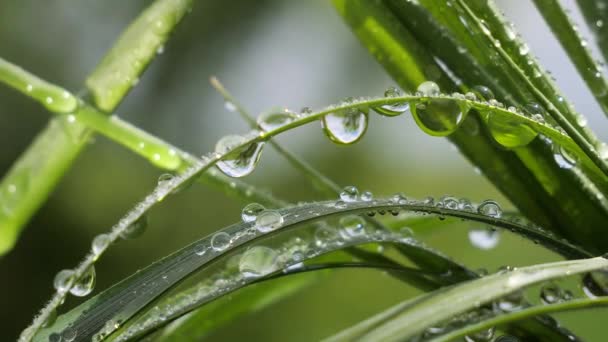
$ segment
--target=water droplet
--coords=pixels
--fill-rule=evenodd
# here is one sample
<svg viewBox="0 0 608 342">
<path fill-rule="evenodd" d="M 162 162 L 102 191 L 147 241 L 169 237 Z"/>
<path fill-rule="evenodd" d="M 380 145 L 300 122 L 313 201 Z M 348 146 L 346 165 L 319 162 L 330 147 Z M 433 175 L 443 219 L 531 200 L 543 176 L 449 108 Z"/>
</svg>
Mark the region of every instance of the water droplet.
<svg viewBox="0 0 608 342">
<path fill-rule="evenodd" d="M 340 199 L 345 202 L 352 202 L 356 201 L 358 196 L 359 192 L 357 188 L 353 186 L 347 186 L 341 191 L 340 195 Z"/>
<path fill-rule="evenodd" d="M 274 210 L 265 210 L 257 215 L 255 222 L 255 226 L 258 231 L 264 233 L 272 231 L 280 227 L 283 223 L 284 219 L 282 215 L 278 211 Z"/>
<path fill-rule="evenodd" d="M 244 207 L 241 213 L 241 217 L 244 223 L 245 222 L 251 222 L 255 221 L 257 217 L 261 212 L 265 210 L 264 206 L 258 203 L 250 203 Z"/>
<path fill-rule="evenodd" d="M 462 122 L 466 116 L 457 102 L 451 99 L 430 99 L 420 101 L 411 107 L 413 116 L 418 126 L 426 133 L 433 136 L 446 136 L 454 132 Z M 418 92 L 425 96 L 439 96 L 439 87 L 434 82 L 425 82 L 418 87 Z"/>
<path fill-rule="evenodd" d="M 365 220 L 359 216 L 355 215 L 349 215 L 342 217 L 339 221 L 339 225 L 344 229 L 348 236 L 352 236 L 352 237 L 364 235 L 365 231 Z"/>
<path fill-rule="evenodd" d="M 441 207 L 452 210 L 456 210 L 458 209 L 460 205 L 460 201 L 456 198 L 451 196 L 444 196 L 442 197 L 441 197 L 436 206 Z"/>
<path fill-rule="evenodd" d="M 524 297 L 522 291 L 516 291 L 503 297 L 498 301 L 497 305 L 497 309 L 504 312 L 512 312 L 518 310 L 523 306 L 524 302 Z"/>
<path fill-rule="evenodd" d="M 245 278 L 259 277 L 264 276 L 277 270 L 278 266 L 278 252 L 271 248 L 262 246 L 254 246 L 246 251 L 240 259 L 239 265 L 239 269 Z"/>
<path fill-rule="evenodd" d="M 140 236 L 144 233 L 146 229 L 148 224 L 147 216 L 145 214 L 141 216 L 133 223 L 120 233 L 120 237 L 124 239 L 132 239 L 136 238 Z"/>
<path fill-rule="evenodd" d="M 598 271 L 589 273 L 584 276 L 582 282 L 582 288 L 584 292 L 588 297 L 592 299 L 603 296 L 608 296 L 608 270 Z"/>
<path fill-rule="evenodd" d="M 314 234 L 316 246 L 320 247 L 324 247 L 331 244 L 339 239 L 339 234 L 336 229 L 326 225 L 323 225 L 315 230 L 315 234 Z"/>
<path fill-rule="evenodd" d="M 237 109 L 234 103 L 233 103 L 229 101 L 225 101 L 224 104 L 225 109 L 230 112 L 235 112 Z"/>
<path fill-rule="evenodd" d="M 321 121 L 325 133 L 332 141 L 341 144 L 351 144 L 360 140 L 367 130 L 368 122 L 368 113 L 367 109 L 359 108 L 349 108 L 330 113 L 324 116 Z"/>
<path fill-rule="evenodd" d="M 199 256 L 203 256 L 206 253 L 207 249 L 207 245 L 204 243 L 200 243 L 196 245 L 194 249 L 194 253 Z"/>
<path fill-rule="evenodd" d="M 502 215 L 502 210 L 498 203 L 492 200 L 485 200 L 479 205 L 477 210 L 479 214 L 492 217 L 495 218 L 500 218 Z"/>
<path fill-rule="evenodd" d="M 231 177 L 242 177 L 247 175 L 254 171 L 256 165 L 260 158 L 264 143 L 262 142 L 255 142 L 239 148 L 235 148 L 245 143 L 247 139 L 238 135 L 229 135 L 220 139 L 216 144 L 215 153 L 224 154 L 228 153 L 226 157 L 225 157 L 217 163 L 217 166 L 222 172 Z M 232 150 L 232 152 L 227 152 Z"/>
<path fill-rule="evenodd" d="M 528 54 L 529 52 L 529 46 L 526 44 L 524 43 L 519 46 L 519 51 L 520 55 L 524 56 Z"/>
<path fill-rule="evenodd" d="M 399 231 L 399 235 L 404 239 L 412 238 L 414 235 L 414 231 L 409 227 L 402 227 Z"/>
<path fill-rule="evenodd" d="M 160 175 L 157 182 L 158 186 L 169 186 L 174 178 L 174 175 L 173 175 L 169 173 L 165 173 Z"/>
<path fill-rule="evenodd" d="M 225 232 L 219 232 L 215 234 L 214 234 L 211 239 L 211 247 L 216 251 L 222 251 L 229 247 L 230 243 L 231 243 L 231 239 L 229 234 Z"/>
<path fill-rule="evenodd" d="M 488 250 L 493 248 L 497 246 L 500 240 L 499 232 L 495 229 L 490 228 L 488 229 L 471 229 L 468 234 L 469 239 L 472 245 L 480 249 L 484 250 Z"/>
<path fill-rule="evenodd" d="M 494 99 L 495 99 L 494 93 L 487 87 L 482 85 L 477 85 L 472 88 L 471 91 L 475 95 L 477 99 L 482 99 L 480 100 L 488 101 Z"/>
<path fill-rule="evenodd" d="M 470 335 L 465 336 L 465 341 L 468 342 L 486 342 L 491 341 L 494 336 L 495 332 L 495 327 L 491 327 L 491 328 L 474 333 Z"/>
<path fill-rule="evenodd" d="M 95 268 L 92 264 L 74 284 L 70 291 L 71 294 L 80 297 L 86 296 L 92 292 L 94 288 L 96 281 L 96 275 Z"/>
<path fill-rule="evenodd" d="M 488 127 L 493 138 L 501 145 L 507 148 L 514 148 L 526 146 L 538 135 L 538 133 L 521 121 L 508 118 L 501 115 L 490 113 L 488 119 Z"/>
<path fill-rule="evenodd" d="M 263 113 L 258 117 L 257 122 L 258 126 L 261 130 L 266 132 L 274 130 L 280 127 L 288 124 L 294 121 L 297 117 L 296 113 L 293 112 L 285 108 L 281 109 L 278 109 Z"/>
<path fill-rule="evenodd" d="M 347 205 L 344 201 L 340 200 L 339 200 L 335 202 L 334 207 L 339 209 L 343 209 L 347 207 Z"/>
<path fill-rule="evenodd" d="M 59 292 L 67 292 L 72 285 L 74 281 L 74 271 L 72 270 L 65 269 L 61 271 L 55 276 L 53 284 L 54 284 L 54 288 Z"/>
<path fill-rule="evenodd" d="M 391 117 L 400 115 L 409 110 L 409 102 L 398 102 L 400 103 L 387 104 L 372 108 L 378 113 L 378 114 Z M 392 98 L 401 96 L 401 92 L 395 87 L 389 87 L 383 95 L 388 98 Z"/>
<path fill-rule="evenodd" d="M 573 154 L 568 151 L 561 145 L 557 144 L 553 144 L 553 153 L 554 159 L 560 168 L 565 169 L 571 169 L 576 165 L 577 161 Z"/>
<path fill-rule="evenodd" d="M 407 198 L 403 193 L 396 193 L 398 194 L 394 194 L 391 198 L 391 202 L 394 204 L 399 205 L 403 205 L 408 203 Z"/>
<path fill-rule="evenodd" d="M 71 342 L 75 340 L 77 336 L 77 330 L 73 328 L 68 328 L 62 332 L 61 337 L 61 342 Z"/>
<path fill-rule="evenodd" d="M 372 200 L 373 200 L 373 194 L 369 191 L 364 191 L 361 195 L 360 197 L 362 201 L 364 201 L 368 202 Z"/>
<path fill-rule="evenodd" d="M 562 299 L 562 295 L 561 290 L 557 285 L 553 284 L 549 284 L 542 286 L 540 294 L 541 300 L 546 304 L 553 304 L 558 302 Z"/>
</svg>

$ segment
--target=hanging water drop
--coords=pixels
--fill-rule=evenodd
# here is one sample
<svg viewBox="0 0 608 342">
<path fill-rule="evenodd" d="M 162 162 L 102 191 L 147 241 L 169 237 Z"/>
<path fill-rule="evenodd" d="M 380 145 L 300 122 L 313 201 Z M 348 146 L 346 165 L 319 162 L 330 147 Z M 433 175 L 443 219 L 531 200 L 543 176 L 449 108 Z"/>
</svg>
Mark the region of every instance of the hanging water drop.
<svg viewBox="0 0 608 342">
<path fill-rule="evenodd" d="M 355 215 L 343 216 L 345 217 L 340 218 L 339 223 L 340 227 L 342 227 L 348 236 L 353 237 L 360 236 L 365 233 L 365 220 L 359 216 Z"/>
<path fill-rule="evenodd" d="M 264 233 L 272 231 L 278 228 L 283 224 L 284 220 L 283 216 L 279 212 L 275 210 L 265 210 L 258 214 L 255 220 L 255 228 L 260 232 Z"/>
<path fill-rule="evenodd" d="M 271 248 L 262 246 L 254 246 L 246 251 L 240 259 L 239 264 L 239 269 L 245 278 L 255 278 L 267 275 L 277 270 L 278 268 L 278 252 Z"/>
<path fill-rule="evenodd" d="M 471 229 L 468 234 L 469 240 L 472 245 L 482 250 L 488 250 L 493 248 L 497 246 L 500 240 L 499 232 L 496 229 L 491 228 L 487 229 Z"/>
<path fill-rule="evenodd" d="M 562 299 L 563 295 L 562 296 L 561 290 L 557 285 L 553 284 L 549 284 L 542 286 L 540 294 L 541 299 L 543 303 L 548 304 L 553 304 L 558 302 Z"/>
<path fill-rule="evenodd" d="M 418 126 L 426 133 L 433 136 L 446 136 L 454 132 L 462 122 L 466 116 L 466 112 L 463 112 L 458 103 L 454 100 L 445 98 L 447 99 L 432 99 L 422 100 L 411 107 L 413 116 Z M 425 96 L 439 96 L 439 88 L 434 82 L 424 82 L 418 88 L 418 92 Z"/>
<path fill-rule="evenodd" d="M 557 144 L 553 144 L 553 153 L 554 159 L 560 168 L 565 169 L 571 169 L 576 165 L 577 161 L 573 154 L 568 151 L 561 145 Z"/>
<path fill-rule="evenodd" d="M 345 202 L 353 202 L 357 200 L 359 192 L 357 188 L 354 186 L 346 186 L 340 193 L 340 199 Z"/>
<path fill-rule="evenodd" d="M 120 237 L 124 239 L 132 239 L 136 238 L 140 236 L 144 233 L 146 229 L 148 224 L 147 215 L 143 214 L 145 215 L 140 216 L 137 220 L 120 233 Z"/>
<path fill-rule="evenodd" d="M 77 330 L 73 328 L 69 327 L 63 331 L 61 335 L 61 342 L 71 342 L 75 340 L 77 336 Z"/>
<path fill-rule="evenodd" d="M 74 272 L 75 271 L 66 269 L 61 271 L 55 276 L 53 284 L 54 284 L 54 288 L 59 292 L 64 293 L 62 292 L 67 292 L 72 285 L 74 281 Z"/>
<path fill-rule="evenodd" d="M 465 336 L 465 341 L 468 342 L 487 342 L 491 341 L 494 336 L 495 332 L 495 327 L 491 327 L 491 328 L 474 333 L 470 335 Z"/>
<path fill-rule="evenodd" d="M 495 218 L 500 218 L 502 215 L 502 210 L 498 203 L 492 200 L 485 200 L 479 205 L 477 210 L 479 214 L 492 217 Z"/>
<path fill-rule="evenodd" d="M 222 251 L 229 247 L 230 243 L 231 243 L 231 239 L 229 234 L 225 232 L 218 232 L 212 236 L 211 241 L 210 243 L 212 248 L 216 251 Z"/>
<path fill-rule="evenodd" d="M 478 86 L 474 86 L 471 90 L 472 93 L 475 94 L 476 98 L 485 101 L 487 101 L 495 99 L 494 93 L 487 87 L 482 85 L 476 85 Z"/>
<path fill-rule="evenodd" d="M 280 127 L 288 124 L 292 122 L 297 118 L 297 114 L 293 112 L 286 108 L 278 109 L 263 113 L 258 117 L 257 122 L 258 126 L 262 131 L 266 132 L 274 130 Z"/>
<path fill-rule="evenodd" d="M 527 125 L 519 120 L 508 118 L 506 116 L 490 113 L 488 117 L 488 126 L 491 134 L 495 141 L 507 148 L 516 148 L 526 146 L 537 137 L 538 133 Z"/>
<path fill-rule="evenodd" d="M 372 108 L 378 113 L 378 114 L 391 117 L 400 115 L 409 110 L 409 102 L 400 102 L 398 103 L 387 104 Z M 392 98 L 401 96 L 401 92 L 395 87 L 389 87 L 383 95 L 388 98 Z"/>
<path fill-rule="evenodd" d="M 257 217 L 261 212 L 265 210 L 264 206 L 258 203 L 250 203 L 244 207 L 241 213 L 241 217 L 244 223 L 245 222 L 251 222 L 255 221 Z"/>
<path fill-rule="evenodd" d="M 229 135 L 220 139 L 217 143 L 215 148 L 215 152 L 221 154 L 227 154 L 222 160 L 218 161 L 217 166 L 222 172 L 231 177 L 243 177 L 253 172 L 260 158 L 264 143 L 262 142 L 256 142 L 240 147 L 236 147 L 245 143 L 247 139 L 244 137 L 237 135 Z"/>
<path fill-rule="evenodd" d="M 367 130 L 368 122 L 368 110 L 365 108 L 350 108 L 333 112 L 326 115 L 322 118 L 321 123 L 325 133 L 332 141 L 341 144 L 351 144 L 360 140 Z"/>
<path fill-rule="evenodd" d="M 74 284 L 70 291 L 71 294 L 80 297 L 86 296 L 92 292 L 94 288 L 96 281 L 96 274 L 95 269 L 93 265 L 91 265 Z"/>
<path fill-rule="evenodd" d="M 505 296 L 500 299 L 497 304 L 497 309 L 504 312 L 511 312 L 519 310 L 523 306 L 524 302 L 524 297 L 522 291 L 515 291 Z"/>
<path fill-rule="evenodd" d="M 339 239 L 339 234 L 336 229 L 326 225 L 323 225 L 315 230 L 314 239 L 315 237 L 315 245 L 319 247 L 324 247 L 328 245 L 333 243 Z"/>
</svg>

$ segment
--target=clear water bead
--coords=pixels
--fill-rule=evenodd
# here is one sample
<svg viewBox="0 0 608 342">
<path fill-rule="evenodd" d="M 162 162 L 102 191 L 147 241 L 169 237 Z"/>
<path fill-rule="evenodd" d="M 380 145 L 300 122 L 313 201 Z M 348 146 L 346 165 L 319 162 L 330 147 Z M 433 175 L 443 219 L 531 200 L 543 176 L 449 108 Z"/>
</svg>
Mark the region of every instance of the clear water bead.
<svg viewBox="0 0 608 342">
<path fill-rule="evenodd" d="M 558 302 L 561 301 L 562 297 L 562 292 L 560 288 L 556 285 L 554 284 L 548 284 L 543 286 L 542 286 L 540 294 L 541 300 L 546 304 L 553 304 Z"/>
<path fill-rule="evenodd" d="M 340 144 L 352 144 L 360 140 L 367 130 L 368 124 L 368 110 L 364 108 L 348 108 L 329 113 L 322 118 L 321 123 L 325 133 L 334 142 Z"/>
<path fill-rule="evenodd" d="M 426 133 L 432 136 L 446 136 L 454 132 L 465 119 L 469 108 L 465 108 L 466 111 L 461 108 L 458 102 L 452 99 L 446 98 L 434 98 L 430 99 L 424 99 L 416 103 L 411 107 L 412 113 L 417 125 Z M 418 92 L 424 96 L 439 96 L 439 88 L 434 82 L 424 82 L 418 88 Z"/>
<path fill-rule="evenodd" d="M 391 117 L 400 115 L 404 113 L 409 110 L 409 102 L 400 102 L 398 103 L 387 104 L 372 108 L 378 113 L 378 114 Z M 401 96 L 401 92 L 395 87 L 389 87 L 383 95 L 388 98 L 392 98 Z"/>
<path fill-rule="evenodd" d="M 264 206 L 258 203 L 250 203 L 244 207 L 241 213 L 241 217 L 244 223 L 245 222 L 251 222 L 255 221 L 257 217 L 261 212 L 265 210 Z"/>
<path fill-rule="evenodd" d="M 362 201 L 368 202 L 372 200 L 373 200 L 373 196 L 372 192 L 368 191 L 363 191 L 365 192 L 362 192 L 360 197 Z"/>
<path fill-rule="evenodd" d="M 264 144 L 263 142 L 256 142 L 243 146 L 247 140 L 245 137 L 237 135 L 228 135 L 220 139 L 217 143 L 215 148 L 215 152 L 221 155 L 227 154 L 223 159 L 217 162 L 217 166 L 225 175 L 232 177 L 243 177 L 253 172 L 259 160 Z"/>
<path fill-rule="evenodd" d="M 278 270 L 278 252 L 272 248 L 261 246 L 254 246 L 245 252 L 240 259 L 239 264 L 239 269 L 245 278 L 252 278 L 264 276 Z"/>
<path fill-rule="evenodd" d="M 70 291 L 71 294 L 80 297 L 86 296 L 92 292 L 94 288 L 96 281 L 96 273 L 95 268 L 92 264 L 74 284 Z"/>
<path fill-rule="evenodd" d="M 263 131 L 268 132 L 276 129 L 280 127 L 288 124 L 292 122 L 297 118 L 297 114 L 293 112 L 286 108 L 282 108 L 280 109 L 275 109 L 268 112 L 263 113 L 258 117 L 257 122 L 258 127 Z"/>
<path fill-rule="evenodd" d="M 219 232 L 215 234 L 214 234 L 211 239 L 211 247 L 216 251 L 222 251 L 226 249 L 230 246 L 231 242 L 231 238 L 229 234 L 225 232 Z"/>
<path fill-rule="evenodd" d="M 260 232 L 264 233 L 272 231 L 278 228 L 283 224 L 284 220 L 283 216 L 279 212 L 275 210 L 265 210 L 258 214 L 255 220 L 255 228 Z"/>
<path fill-rule="evenodd" d="M 357 188 L 354 186 L 346 186 L 340 193 L 340 199 L 345 202 L 353 202 L 357 200 L 359 192 Z"/>
<path fill-rule="evenodd" d="M 359 216 L 355 215 L 348 215 L 340 218 L 339 223 L 340 227 L 345 231 L 348 236 L 354 237 L 364 235 L 365 231 L 366 224 L 364 219 Z"/>
<path fill-rule="evenodd" d="M 74 281 L 74 270 L 65 269 L 59 272 L 58 272 L 54 279 L 54 288 L 59 292 L 67 292 L 72 285 Z"/>
<path fill-rule="evenodd" d="M 498 203 L 492 200 L 485 200 L 479 205 L 477 210 L 479 214 L 495 218 L 500 218 L 502 215 L 502 210 Z"/>
</svg>

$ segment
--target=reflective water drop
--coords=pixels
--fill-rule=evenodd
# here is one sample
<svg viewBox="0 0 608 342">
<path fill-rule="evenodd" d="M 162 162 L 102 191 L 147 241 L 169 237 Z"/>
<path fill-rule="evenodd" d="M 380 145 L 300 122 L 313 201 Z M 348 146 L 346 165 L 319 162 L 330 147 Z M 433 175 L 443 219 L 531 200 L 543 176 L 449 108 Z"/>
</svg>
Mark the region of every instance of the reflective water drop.
<svg viewBox="0 0 608 342">
<path fill-rule="evenodd" d="M 482 85 L 476 85 L 478 86 L 474 86 L 471 90 L 472 93 L 475 94 L 476 98 L 481 100 L 488 101 L 494 99 L 495 99 L 494 93 L 487 87 Z"/>
<path fill-rule="evenodd" d="M 392 204 L 403 205 L 408 203 L 407 198 L 403 193 L 398 193 L 394 195 L 393 195 L 391 199 Z"/>
<path fill-rule="evenodd" d="M 523 109 L 524 114 L 529 115 L 527 116 L 534 117 L 535 115 L 539 115 L 541 117 L 545 117 L 544 116 L 544 109 L 537 103 L 532 102 L 524 106 Z M 543 122 L 544 120 L 544 118 L 543 118 Z"/>
<path fill-rule="evenodd" d="M 573 154 L 568 151 L 562 146 L 558 144 L 553 144 L 553 147 L 552 147 L 554 159 L 560 168 L 565 169 L 571 169 L 576 165 L 577 161 Z"/>
<path fill-rule="evenodd" d="M 367 202 L 371 201 L 373 198 L 373 194 L 369 191 L 364 191 L 361 195 L 360 197 L 362 201 L 366 201 Z"/>
<path fill-rule="evenodd" d="M 55 276 L 53 284 L 54 284 L 54 288 L 59 292 L 65 292 L 69 290 L 69 289 L 72 285 L 74 281 L 74 270 L 65 269 L 61 271 Z"/>
<path fill-rule="evenodd" d="M 264 206 L 258 203 L 250 203 L 244 207 L 241 213 L 241 217 L 244 223 L 245 222 L 251 222 L 255 221 L 259 213 L 260 213 L 265 210 Z"/>
<path fill-rule="evenodd" d="M 215 152 L 221 154 L 229 153 L 223 159 L 217 162 L 217 166 L 222 172 L 231 177 L 242 177 L 247 175 L 254 171 L 256 165 L 259 160 L 264 144 L 263 142 L 255 142 L 242 147 L 235 148 L 245 143 L 247 139 L 245 137 L 237 135 L 228 135 L 220 139 L 217 143 L 215 148 Z"/>
<path fill-rule="evenodd" d="M 517 120 L 510 119 L 500 115 L 490 113 L 488 119 L 488 127 L 493 138 L 501 145 L 507 148 L 514 148 L 526 146 L 539 134 L 524 123 Z"/>
<path fill-rule="evenodd" d="M 584 292 L 588 297 L 592 299 L 603 296 L 608 296 L 608 270 L 603 270 L 586 274 L 583 278 L 582 283 L 582 288 Z"/>
<path fill-rule="evenodd" d="M 284 219 L 282 215 L 278 211 L 274 210 L 265 210 L 258 214 L 255 220 L 255 228 L 259 231 L 263 233 L 269 232 L 274 230 L 280 227 L 283 223 Z"/>
<path fill-rule="evenodd" d="M 500 311 L 508 312 L 512 312 L 521 309 L 524 303 L 524 297 L 522 291 L 516 291 L 498 300 L 497 307 Z"/>
<path fill-rule="evenodd" d="M 231 112 L 235 112 L 237 109 L 234 103 L 233 103 L 229 101 L 225 101 L 224 106 L 227 111 Z"/>
<path fill-rule="evenodd" d="M 495 218 L 500 218 L 502 215 L 502 210 L 498 203 L 492 200 L 485 200 L 479 205 L 477 210 L 479 214 L 492 217 Z"/>
<path fill-rule="evenodd" d="M 211 241 L 210 243 L 212 248 L 216 251 L 222 251 L 229 247 L 231 242 L 231 239 L 229 234 L 225 232 L 218 232 L 212 236 Z"/>
<path fill-rule="evenodd" d="M 473 246 L 483 250 L 488 250 L 493 248 L 497 246 L 500 240 L 499 232 L 495 229 L 490 228 L 488 229 L 471 229 L 468 234 L 469 240 Z"/>
<path fill-rule="evenodd" d="M 328 244 L 331 244 L 339 239 L 339 234 L 336 229 L 326 225 L 323 225 L 315 230 L 315 234 L 314 234 L 316 246 L 320 247 L 324 247 Z"/>
<path fill-rule="evenodd" d="M 288 124 L 292 122 L 297 118 L 297 114 L 288 109 L 284 108 L 282 109 L 278 109 L 263 113 L 258 117 L 257 122 L 258 126 L 261 130 L 266 132 L 274 130 L 280 127 Z"/>
<path fill-rule="evenodd" d="M 174 178 L 174 175 L 173 175 L 169 173 L 165 173 L 160 175 L 157 181 L 158 186 L 169 186 Z"/>
<path fill-rule="evenodd" d="M 278 266 L 278 253 L 274 249 L 262 246 L 254 246 L 246 251 L 240 259 L 239 264 L 239 269 L 243 276 L 248 278 L 265 276 L 277 270 Z"/>
<path fill-rule="evenodd" d="M 145 231 L 147 227 L 148 223 L 147 215 L 144 214 L 133 223 L 120 233 L 121 238 L 126 239 L 133 239 L 138 237 L 142 235 Z"/>
<path fill-rule="evenodd" d="M 470 335 L 465 336 L 465 341 L 468 342 L 484 342 L 491 341 L 494 336 L 495 332 L 495 327 L 491 327 L 491 328 L 485 330 L 479 331 Z"/>
<path fill-rule="evenodd" d="M 92 292 L 94 288 L 96 281 L 96 275 L 95 268 L 92 264 L 74 284 L 70 291 L 71 294 L 80 297 L 86 296 Z"/>
<path fill-rule="evenodd" d="M 451 99 L 429 99 L 418 102 L 411 108 L 413 116 L 418 126 L 426 133 L 433 136 L 446 136 L 454 132 L 462 122 L 466 115 L 463 112 L 457 102 Z M 439 89 L 437 85 L 432 82 L 425 82 L 419 86 L 418 91 L 424 96 L 435 96 L 439 95 Z"/>
<path fill-rule="evenodd" d="M 204 243 L 200 243 L 196 245 L 194 249 L 194 253 L 199 256 L 203 256 L 207 251 L 207 245 Z"/>
<path fill-rule="evenodd" d="M 348 235 L 354 237 L 363 235 L 365 231 L 365 220 L 359 216 L 355 215 L 349 215 L 343 217 L 339 219 L 339 224 L 345 231 Z"/>
<path fill-rule="evenodd" d="M 543 303 L 547 304 L 551 304 L 559 302 L 562 299 L 562 295 L 561 290 L 557 285 L 553 284 L 548 284 L 543 286 L 542 286 L 540 294 L 541 299 Z"/>
<path fill-rule="evenodd" d="M 412 238 L 414 235 L 414 231 L 409 227 L 402 227 L 399 231 L 399 235 L 404 239 Z"/>
<path fill-rule="evenodd" d="M 359 192 L 357 188 L 353 186 L 346 186 L 340 193 L 340 199 L 345 202 L 352 202 L 356 201 L 358 196 Z"/>
<path fill-rule="evenodd" d="M 360 140 L 367 130 L 368 122 L 368 113 L 367 109 L 357 108 L 350 108 L 333 112 L 324 116 L 321 121 L 325 133 L 332 141 L 341 144 L 351 144 Z"/>
<path fill-rule="evenodd" d="M 73 328 L 68 328 L 62 332 L 61 337 L 61 342 L 71 342 L 75 340 L 77 336 L 77 330 Z"/>
<path fill-rule="evenodd" d="M 387 104 L 372 108 L 378 113 L 385 116 L 396 116 L 400 115 L 409 110 L 409 102 L 400 102 L 399 103 Z M 389 87 L 383 95 L 388 98 L 397 97 L 401 96 L 401 92 L 395 87 Z"/>
</svg>

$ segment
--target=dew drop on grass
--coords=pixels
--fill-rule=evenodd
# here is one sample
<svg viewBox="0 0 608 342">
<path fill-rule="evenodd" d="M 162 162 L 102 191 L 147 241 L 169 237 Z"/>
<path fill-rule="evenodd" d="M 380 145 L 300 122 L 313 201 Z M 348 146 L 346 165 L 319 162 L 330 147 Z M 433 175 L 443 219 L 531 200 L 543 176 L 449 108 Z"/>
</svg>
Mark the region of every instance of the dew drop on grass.
<svg viewBox="0 0 608 342">
<path fill-rule="evenodd" d="M 260 158 L 264 143 L 262 142 L 255 142 L 239 148 L 233 149 L 238 146 L 242 145 L 246 141 L 245 137 L 237 135 L 227 135 L 220 139 L 217 143 L 215 148 L 215 152 L 221 154 L 228 153 L 223 159 L 217 162 L 217 166 L 222 172 L 231 177 L 243 177 L 253 172 Z M 231 152 L 227 151 L 234 150 Z"/>
<path fill-rule="evenodd" d="M 582 288 L 584 292 L 588 297 L 592 299 L 603 296 L 608 296 L 608 270 L 600 270 L 602 271 L 597 271 L 586 274 L 583 277 L 582 284 Z"/>
<path fill-rule="evenodd" d="M 514 148 L 526 146 L 539 134 L 524 123 L 517 120 L 511 119 L 501 115 L 490 113 L 488 119 L 488 126 L 491 134 L 495 141 L 507 148 Z"/>
<path fill-rule="evenodd" d="M 54 279 L 54 288 L 59 292 L 66 292 L 71 287 L 73 282 L 74 282 L 74 270 L 65 269 L 59 272 L 58 272 Z"/>
<path fill-rule="evenodd" d="M 485 101 L 489 101 L 495 99 L 494 93 L 487 87 L 482 85 L 477 85 L 472 88 L 471 91 L 476 97 L 479 100 Z"/>
<path fill-rule="evenodd" d="M 553 149 L 553 156 L 555 161 L 560 168 L 565 169 L 571 169 L 576 165 L 577 161 L 573 154 L 567 150 L 562 146 L 558 144 L 553 144 L 552 151 Z"/>
<path fill-rule="evenodd" d="M 264 276 L 277 270 L 279 265 L 278 260 L 278 255 L 277 251 L 271 248 L 262 246 L 254 246 L 245 252 L 240 259 L 239 264 L 239 269 L 245 278 L 254 278 Z"/>
<path fill-rule="evenodd" d="M 391 117 L 400 115 L 404 113 L 409 110 L 409 102 L 398 102 L 400 103 L 387 104 L 372 108 L 378 113 L 378 114 Z M 388 98 L 392 98 L 401 96 L 401 92 L 395 87 L 390 87 L 385 91 L 384 96 Z"/>
<path fill-rule="evenodd" d="M 340 193 L 339 195 L 341 200 L 345 202 L 353 202 L 357 200 L 359 193 L 358 189 L 354 186 L 346 186 Z"/>
<path fill-rule="evenodd" d="M 524 303 L 524 297 L 522 291 L 516 291 L 509 294 L 499 299 L 496 304 L 496 308 L 500 311 L 507 312 L 512 312 L 521 309 Z"/>
<path fill-rule="evenodd" d="M 229 247 L 230 243 L 231 243 L 231 239 L 229 234 L 225 232 L 218 232 L 213 235 L 210 243 L 212 248 L 216 251 L 222 251 Z"/>
<path fill-rule="evenodd" d="M 462 122 L 466 115 L 455 100 L 447 99 L 432 99 L 422 100 L 411 107 L 413 116 L 418 126 L 426 133 L 433 136 L 446 136 L 454 132 Z M 423 96 L 439 96 L 439 87 L 433 82 L 428 81 L 423 83 L 418 87 L 418 91 Z"/>
<path fill-rule="evenodd" d="M 322 126 L 327 136 L 334 142 L 340 144 L 352 144 L 360 140 L 367 130 L 368 122 L 368 110 L 363 108 L 350 108 L 335 111 L 324 116 L 321 121 Z"/>
<path fill-rule="evenodd" d="M 479 214 L 495 218 L 500 218 L 502 215 L 502 210 L 498 203 L 492 200 L 486 200 L 479 204 L 479 205 L 477 210 Z"/>
<path fill-rule="evenodd" d="M 124 239 L 133 239 L 138 237 L 142 235 L 145 231 L 147 227 L 148 223 L 147 215 L 144 214 L 128 227 L 120 233 L 120 237 Z"/>
<path fill-rule="evenodd" d="M 263 113 L 258 117 L 257 122 L 258 127 L 263 131 L 268 132 L 288 124 L 292 122 L 297 118 L 297 114 L 285 108 L 280 109 L 276 109 Z"/>
<path fill-rule="evenodd" d="M 414 235 L 414 234 L 413 230 L 409 227 L 402 227 L 399 231 L 399 235 L 404 239 L 412 238 Z"/>
<path fill-rule="evenodd" d="M 241 213 L 241 217 L 244 223 L 245 222 L 251 222 L 255 221 L 257 217 L 261 212 L 265 210 L 264 206 L 258 203 L 250 203 L 244 207 Z"/>
<path fill-rule="evenodd" d="M 165 186 L 169 186 L 174 178 L 174 175 L 173 175 L 169 173 L 165 173 L 160 175 L 157 181 L 158 186 L 162 186 L 161 187 Z"/>
<path fill-rule="evenodd" d="M 205 243 L 198 243 L 194 248 L 194 253 L 199 256 L 203 256 L 207 251 L 207 247 Z"/>
<path fill-rule="evenodd" d="M 77 330 L 73 328 L 69 327 L 62 332 L 61 337 L 61 342 L 70 342 L 75 341 L 75 340 L 77 336 Z"/>
<path fill-rule="evenodd" d="M 364 191 L 361 195 L 360 197 L 362 201 L 368 202 L 373 200 L 373 194 L 369 191 Z"/>
<path fill-rule="evenodd" d="M 80 297 L 86 296 L 92 292 L 94 288 L 96 281 L 96 275 L 95 268 L 92 264 L 74 284 L 70 291 L 71 294 Z"/>
<path fill-rule="evenodd" d="M 339 235 L 338 231 L 334 228 L 326 225 L 323 225 L 315 230 L 314 237 L 315 241 L 315 245 L 319 247 L 324 247 L 331 244 L 339 239 Z"/>
<path fill-rule="evenodd" d="M 495 327 L 491 327 L 491 328 L 474 333 L 470 335 L 465 336 L 465 341 L 468 342 L 487 342 L 491 341 L 494 336 L 495 332 Z"/>
<path fill-rule="evenodd" d="M 489 228 L 487 229 L 471 229 L 468 233 L 469 240 L 473 246 L 479 249 L 483 250 L 487 250 L 492 249 L 497 246 L 500 240 L 500 233 L 495 229 Z"/>
<path fill-rule="evenodd" d="M 278 228 L 283 224 L 284 220 L 283 216 L 279 212 L 275 210 L 264 210 L 258 214 L 255 220 L 255 228 L 260 232 L 264 233 L 272 231 Z"/>
<path fill-rule="evenodd" d="M 398 194 L 394 194 L 391 198 L 391 202 L 394 204 L 399 205 L 404 205 L 408 203 L 407 198 L 403 193 L 396 193 Z"/>
<path fill-rule="evenodd" d="M 563 295 L 561 290 L 557 285 L 553 284 L 548 284 L 541 287 L 540 297 L 543 303 L 548 304 L 553 304 L 558 302 L 562 300 Z"/>
<path fill-rule="evenodd" d="M 363 235 L 365 232 L 365 226 L 366 228 L 365 220 L 359 216 L 355 215 L 348 215 L 340 218 L 339 223 L 340 227 L 345 231 L 348 236 L 354 237 Z"/>
</svg>

